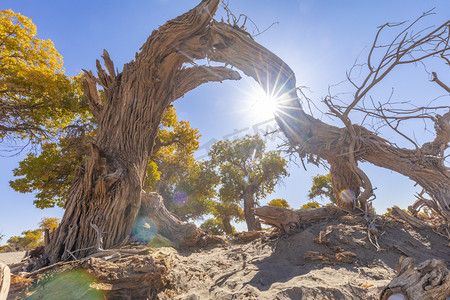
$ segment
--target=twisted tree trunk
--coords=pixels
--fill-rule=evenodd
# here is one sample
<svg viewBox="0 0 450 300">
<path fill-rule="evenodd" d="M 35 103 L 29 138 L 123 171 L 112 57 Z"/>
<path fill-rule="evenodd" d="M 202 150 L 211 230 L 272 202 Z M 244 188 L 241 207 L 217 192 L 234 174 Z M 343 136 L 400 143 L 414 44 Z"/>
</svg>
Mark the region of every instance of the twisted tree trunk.
<svg viewBox="0 0 450 300">
<path fill-rule="evenodd" d="M 364 179 L 355 172 L 356 162 L 363 160 L 400 173 L 419 183 L 431 196 L 445 217 L 450 220 L 450 188 L 449 171 L 442 163 L 442 151 L 447 148 L 450 137 L 450 112 L 438 118 L 436 139 L 419 149 L 411 150 L 401 149 L 360 126 L 350 125 L 343 129 L 328 125 L 306 114 L 303 110 L 296 92 L 296 82 L 294 73 L 281 59 L 254 41 L 241 27 L 211 20 L 221 0 L 203 0 L 197 7 L 162 26 L 149 37 L 134 60 L 124 66 L 122 73 L 116 74 L 111 60 L 105 50 L 103 57 L 107 71 L 97 61 L 98 79 L 90 72 L 86 72 L 83 82 L 84 89 L 94 115 L 98 122 L 96 142 L 91 146 L 91 155 L 79 169 L 68 196 L 65 214 L 59 227 L 54 234 L 46 250 L 51 262 L 72 257 L 83 257 L 93 251 L 91 247 L 95 245 L 96 234 L 89 224 L 96 224 L 104 234 L 103 246 L 107 248 L 116 247 L 125 243 L 131 235 L 142 205 L 142 189 L 148 157 L 152 154 L 154 142 L 163 112 L 172 102 L 203 83 L 228 79 L 239 80 L 241 75 L 225 67 L 197 66 L 186 68 L 182 66 L 197 59 L 206 59 L 234 66 L 253 78 L 270 94 L 277 94 L 280 104 L 276 120 L 293 147 L 302 156 L 313 156 L 329 161 L 334 171 L 333 182 L 338 201 L 342 206 L 350 206 L 339 196 L 346 191 L 356 198 Z M 161 224 L 169 223 L 179 227 L 174 217 L 169 214 L 162 214 Z M 195 237 L 192 230 L 182 230 L 190 244 Z M 97 83 L 104 89 L 104 101 L 98 96 Z"/>
<path fill-rule="evenodd" d="M 142 188 L 148 160 L 152 153 L 159 124 L 165 109 L 176 99 L 182 97 L 185 93 L 206 82 L 241 78 L 237 72 L 221 67 L 198 66 L 184 69 L 183 64 L 195 59 L 205 57 L 205 45 L 200 42 L 207 37 L 209 30 L 208 26 L 220 1 L 202 1 L 197 7 L 162 26 L 149 37 L 134 60 L 124 66 L 122 73 L 116 75 L 113 63 L 105 50 L 103 55 L 106 71 L 97 60 L 98 79 L 90 72 L 85 72 L 83 86 L 93 114 L 98 122 L 98 129 L 95 143 L 91 146 L 91 154 L 84 165 L 79 168 L 68 196 L 64 217 L 46 249 L 50 262 L 85 256 L 93 252 L 97 233 L 91 228 L 90 223 L 97 225 L 103 233 L 103 248 L 119 247 L 127 242 L 133 231 L 137 217 L 142 210 Z M 158 229 L 165 228 L 170 230 L 163 230 L 167 237 L 180 243 L 193 244 L 197 236 L 189 223 L 185 225 L 187 229 L 180 229 L 184 226 L 170 213 L 156 214 L 157 208 L 151 210 L 154 223 L 159 224 Z M 97 88 L 97 83 L 104 89 L 104 102 L 100 98 Z M 162 200 L 154 205 L 163 207 Z"/>
</svg>

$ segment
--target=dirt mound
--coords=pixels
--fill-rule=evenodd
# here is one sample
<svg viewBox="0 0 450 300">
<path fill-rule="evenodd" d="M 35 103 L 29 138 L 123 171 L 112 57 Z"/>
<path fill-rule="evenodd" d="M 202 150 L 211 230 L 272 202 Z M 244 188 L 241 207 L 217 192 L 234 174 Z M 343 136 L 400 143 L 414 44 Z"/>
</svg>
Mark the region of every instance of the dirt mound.
<svg viewBox="0 0 450 300">
<path fill-rule="evenodd" d="M 12 285 L 11 299 L 25 295 L 37 297 L 45 294 L 45 299 L 62 299 L 66 295 L 76 299 L 88 296 L 94 299 L 105 297 L 109 299 L 181 299 L 189 300 L 202 299 L 378 299 L 378 294 L 395 277 L 395 268 L 401 256 L 413 257 L 419 262 L 435 257 L 450 265 L 448 239 L 436 233 L 430 228 L 416 229 L 387 217 L 380 217 L 378 239 L 370 241 L 364 219 L 356 216 L 340 216 L 305 227 L 290 235 L 269 231 L 250 237 L 237 235 L 229 237 L 227 245 L 213 248 L 181 250 L 166 248 L 151 249 L 148 254 L 109 258 L 108 262 L 100 258 L 92 258 L 82 261 L 64 263 L 31 273 L 24 273 L 12 279 L 18 287 L 22 279 L 28 281 L 18 289 Z"/>
</svg>

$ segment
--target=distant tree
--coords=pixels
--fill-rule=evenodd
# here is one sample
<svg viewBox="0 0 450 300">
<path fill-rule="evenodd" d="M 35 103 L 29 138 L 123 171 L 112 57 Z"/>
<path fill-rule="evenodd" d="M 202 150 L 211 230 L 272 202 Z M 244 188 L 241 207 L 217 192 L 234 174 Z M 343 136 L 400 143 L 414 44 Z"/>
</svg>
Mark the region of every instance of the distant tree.
<svg viewBox="0 0 450 300">
<path fill-rule="evenodd" d="M 208 219 L 200 225 L 200 228 L 209 234 L 216 235 L 221 235 L 225 233 L 226 233 L 225 230 L 223 223 L 218 220 L 214 218 L 209 218 L 211 219 Z M 232 229 L 231 231 L 234 232 L 236 231 L 234 227 L 232 226 L 231 225 Z"/>
<path fill-rule="evenodd" d="M 286 208 L 290 208 L 290 206 L 288 202 L 284 199 L 273 199 L 267 204 L 270 206 Z"/>
<path fill-rule="evenodd" d="M 8 239 L 7 242 L 11 247 L 16 249 L 19 250 L 27 250 L 32 249 L 43 244 L 43 234 L 42 230 L 38 229 L 34 229 L 36 230 L 27 230 L 22 232 L 22 236 L 13 236 Z"/>
<path fill-rule="evenodd" d="M 239 204 L 242 200 L 244 204 L 244 214 L 247 225 L 249 231 L 260 230 L 261 226 L 257 223 L 252 209 L 254 208 L 258 200 L 273 192 L 275 187 L 281 178 L 288 176 L 287 168 L 287 161 L 276 151 L 266 151 L 266 146 L 263 140 L 257 136 L 246 136 L 246 137 L 232 141 L 227 140 L 218 142 L 213 145 L 209 154 L 211 167 L 216 171 L 220 178 L 219 197 L 222 203 L 233 204 Z"/>
<path fill-rule="evenodd" d="M 313 182 L 313 184 L 308 194 L 309 199 L 313 199 L 317 197 L 319 197 L 323 200 L 324 198 L 328 198 L 332 203 L 336 204 L 336 202 L 332 186 L 330 173 L 326 174 L 328 175 L 322 175 L 318 174 L 312 178 Z"/>
<path fill-rule="evenodd" d="M 211 212 L 217 221 L 218 221 L 222 224 L 223 230 L 226 234 L 231 234 L 235 232 L 235 228 L 231 225 L 231 221 L 237 222 L 241 222 L 245 220 L 244 213 L 242 209 L 238 204 L 230 202 L 222 201 L 215 201 L 212 207 Z"/>
<path fill-rule="evenodd" d="M 320 208 L 320 204 L 318 202 L 314 201 L 310 202 L 309 202 L 303 205 L 300 209 L 307 209 L 316 208 Z"/>
<path fill-rule="evenodd" d="M 70 78 L 64 75 L 62 57 L 54 47 L 53 43 L 49 40 L 43 40 L 36 38 L 36 27 L 29 18 L 9 10 L 1 10 L 0 16 L 0 141 L 4 142 L 8 139 L 18 138 L 23 139 L 29 139 L 34 142 L 39 142 L 55 136 L 59 131 L 69 125 L 75 120 L 89 117 L 87 101 L 80 97 L 81 93 L 80 78 Z"/>
<path fill-rule="evenodd" d="M 213 213 L 215 210 L 218 194 L 216 188 L 219 182 L 219 176 L 208 166 L 208 162 L 200 162 L 196 161 L 189 166 L 186 173 L 178 181 L 169 195 L 171 202 L 171 210 L 183 220 L 196 220 L 201 218 L 206 214 Z"/>
<path fill-rule="evenodd" d="M 39 228 L 42 230 L 48 229 L 48 230 L 52 231 L 57 228 L 57 227 L 59 224 L 59 220 L 58 218 L 50 217 L 46 217 L 42 218 L 39 224 Z"/>
<path fill-rule="evenodd" d="M 146 179 L 144 183 L 144 190 L 157 192 L 163 196 L 165 206 L 171 211 L 177 214 L 182 214 L 178 209 L 180 203 L 173 197 L 179 197 L 185 192 L 177 190 L 181 185 L 186 189 L 187 177 L 198 177 L 201 166 L 198 164 L 193 156 L 194 152 L 198 149 L 200 134 L 197 129 L 191 127 L 189 121 L 179 121 L 177 117 L 175 108 L 171 107 L 165 113 L 162 120 L 154 148 L 154 153 L 149 162 Z M 190 193 L 203 193 L 200 191 L 195 191 L 196 188 L 203 189 L 202 185 L 196 184 L 189 187 Z M 190 217 L 184 217 L 180 215 L 184 220 Z M 191 180 L 191 184 L 195 183 Z"/>
</svg>

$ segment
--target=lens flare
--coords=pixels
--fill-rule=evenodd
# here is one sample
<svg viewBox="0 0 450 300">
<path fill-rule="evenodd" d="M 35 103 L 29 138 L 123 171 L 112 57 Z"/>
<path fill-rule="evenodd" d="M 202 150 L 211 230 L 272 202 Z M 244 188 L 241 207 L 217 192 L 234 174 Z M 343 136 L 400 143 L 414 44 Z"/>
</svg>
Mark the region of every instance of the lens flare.
<svg viewBox="0 0 450 300">
<path fill-rule="evenodd" d="M 341 191 L 339 197 L 340 195 L 341 200 L 346 203 L 353 203 L 355 200 L 355 195 L 353 191 L 349 189 L 345 189 Z"/>
<path fill-rule="evenodd" d="M 186 205 L 188 201 L 188 197 L 185 193 L 181 192 L 176 192 L 173 197 L 173 203 L 178 207 L 182 207 Z"/>
<path fill-rule="evenodd" d="M 92 299 L 105 299 L 103 292 L 94 288 L 97 282 L 94 277 L 80 270 L 69 270 L 52 276 L 51 276 L 42 280 L 30 290 L 30 293 L 27 299 Z"/>
<path fill-rule="evenodd" d="M 133 231 L 133 236 L 140 242 L 147 243 L 153 239 L 157 234 L 157 228 L 154 222 L 150 219 L 146 217 L 140 217 L 142 218 L 137 218 Z"/>
</svg>

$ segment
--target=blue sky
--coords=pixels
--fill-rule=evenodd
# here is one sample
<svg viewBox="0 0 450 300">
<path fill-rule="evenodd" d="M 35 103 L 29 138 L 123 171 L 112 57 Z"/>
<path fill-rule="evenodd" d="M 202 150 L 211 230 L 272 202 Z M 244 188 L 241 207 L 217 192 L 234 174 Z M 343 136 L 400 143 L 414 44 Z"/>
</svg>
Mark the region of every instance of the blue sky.
<svg viewBox="0 0 450 300">
<path fill-rule="evenodd" d="M 327 94 L 328 86 L 342 81 L 355 60 L 364 48 L 371 44 L 378 26 L 388 22 L 395 22 L 414 19 L 427 10 L 436 7 L 436 14 L 425 21 L 424 25 L 441 24 L 450 17 L 450 1 L 388 0 L 366 1 L 260 0 L 230 0 L 230 7 L 235 14 L 246 14 L 262 31 L 275 22 L 279 22 L 255 39 L 287 62 L 296 74 L 298 86 L 309 87 L 308 95 L 320 109 L 325 110 L 320 100 Z M 151 32 L 166 21 L 194 7 L 200 0 L 161 0 L 107 1 L 3 0 L 0 8 L 13 10 L 31 18 L 37 26 L 39 38 L 52 40 L 56 48 L 64 58 L 64 67 L 68 75 L 78 74 L 81 69 L 95 70 L 95 60 L 101 56 L 103 49 L 107 49 L 117 68 L 121 69 L 124 63 L 130 61 Z M 239 82 L 231 82 L 207 84 L 193 91 L 175 103 L 180 120 L 189 120 L 202 134 L 201 145 L 205 146 L 209 141 L 227 136 L 235 138 L 234 132 L 251 133 L 255 128 L 264 130 L 270 124 L 268 115 L 261 116 L 256 113 L 254 96 L 256 85 L 252 80 L 245 78 Z M 1 168 L 0 173 L 0 232 L 8 236 L 20 234 L 23 230 L 35 228 L 43 216 L 62 217 L 62 209 L 39 210 L 33 207 L 33 196 L 16 193 L 9 188 L 8 181 L 12 179 L 12 170 L 25 155 L 15 157 L 0 157 Z M 381 101 L 385 99 L 395 85 L 395 99 L 425 103 L 444 93 L 429 81 L 429 76 L 421 66 L 399 68 L 373 94 Z M 395 203 L 404 209 L 414 201 L 414 184 L 403 176 L 365 164 L 361 164 L 377 188 L 374 206 L 380 214 Z M 285 198 L 295 209 L 307 202 L 307 192 L 310 187 L 312 176 L 326 171 L 309 164 L 307 172 L 291 163 L 290 176 L 278 186 L 277 191 L 266 199 Z M 426 140 L 430 138 L 419 124 L 405 128 L 419 140 Z M 450 82 L 450 73 L 439 66 L 431 65 L 443 81 Z M 406 147 L 412 146 L 388 132 L 386 137 Z M 316 116 L 327 122 L 342 125 L 314 111 Z M 249 31 L 253 32 L 254 26 L 247 21 Z M 352 92 L 351 88 L 343 89 L 347 92 Z"/>
</svg>

